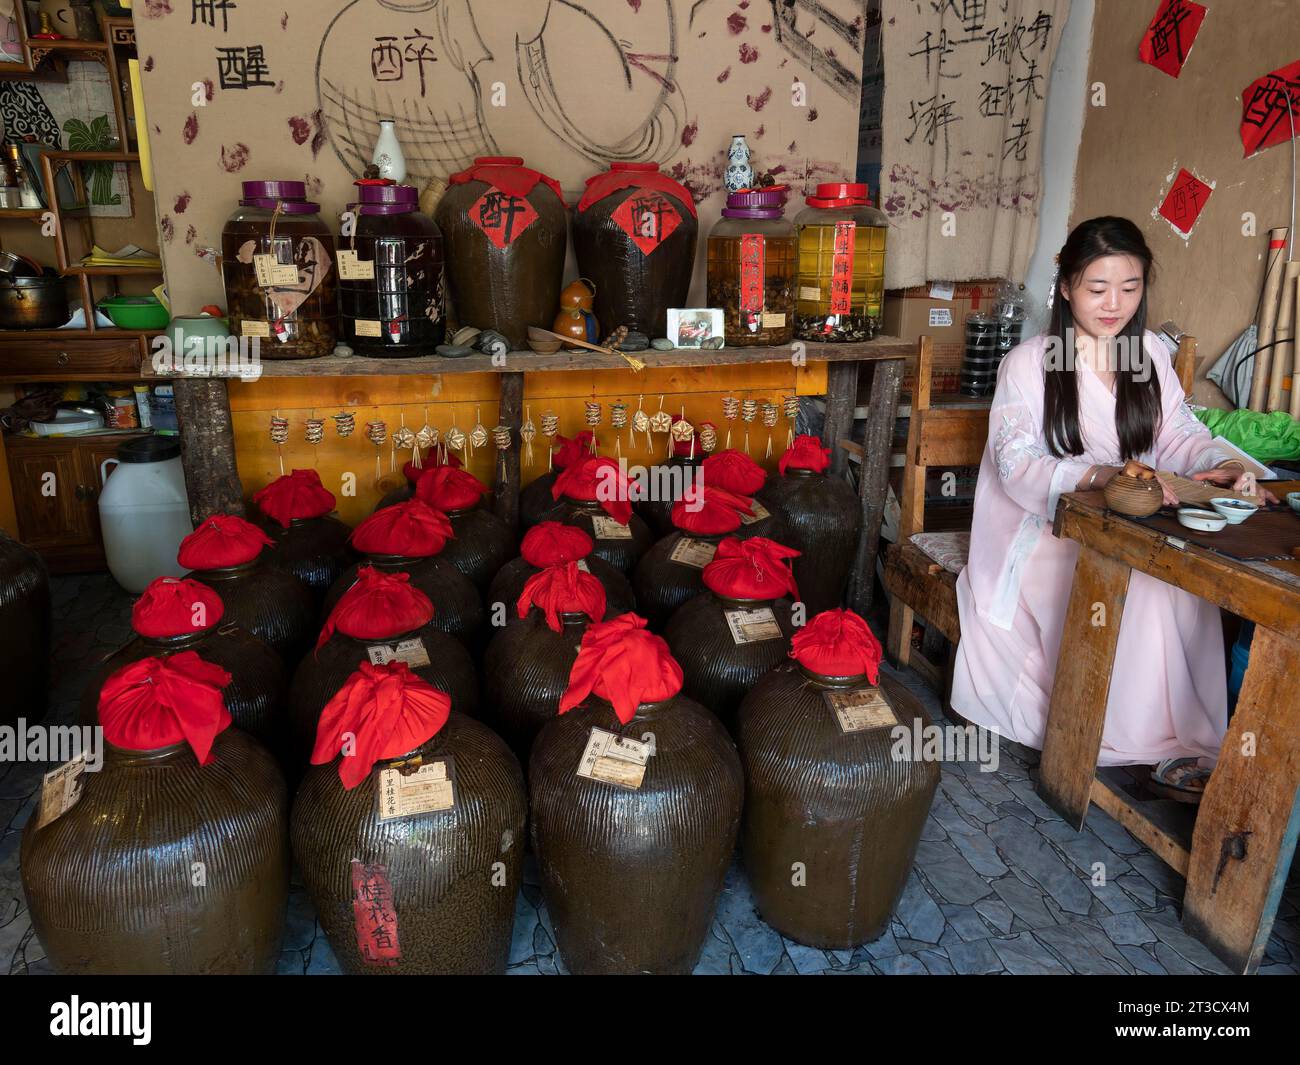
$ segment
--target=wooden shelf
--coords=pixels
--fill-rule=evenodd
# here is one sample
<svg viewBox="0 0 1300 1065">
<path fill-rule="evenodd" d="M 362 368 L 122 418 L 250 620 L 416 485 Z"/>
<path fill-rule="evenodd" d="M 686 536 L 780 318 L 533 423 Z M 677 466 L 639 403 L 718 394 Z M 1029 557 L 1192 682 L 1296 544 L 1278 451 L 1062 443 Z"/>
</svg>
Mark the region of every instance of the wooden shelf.
<svg viewBox="0 0 1300 1065">
<path fill-rule="evenodd" d="M 129 330 L 111 326 L 99 326 L 93 331 L 87 328 L 37 329 L 32 330 L 0 329 L 0 346 L 34 340 L 108 339 L 143 338 L 151 339 L 162 334 L 161 330 Z"/>
<path fill-rule="evenodd" d="M 117 276 L 140 275 L 162 275 L 162 267 L 116 266 L 90 266 L 72 265 L 60 271 L 61 276 Z"/>
<path fill-rule="evenodd" d="M 46 149 L 41 154 L 51 159 L 58 159 L 72 161 L 95 161 L 126 162 L 139 161 L 139 153 L 121 150 L 113 151 L 69 151 Z"/>
<path fill-rule="evenodd" d="M 0 220 L 19 220 L 40 221 L 47 209 L 41 207 L 27 208 L 0 207 Z"/>
<path fill-rule="evenodd" d="M 507 354 L 504 365 L 494 365 L 491 356 L 477 352 L 464 358 L 447 358 L 434 354 L 400 358 L 336 357 L 289 360 L 262 359 L 259 366 L 262 377 L 322 377 L 401 376 L 482 373 L 523 373 L 631 369 L 627 359 L 594 352 L 559 352 L 547 355 L 524 351 Z M 650 369 L 723 365 L 790 363 L 797 349 L 791 345 L 780 347 L 736 347 L 713 350 L 696 349 L 650 350 L 628 354 Z M 839 344 L 807 343 L 802 346 L 806 362 L 863 362 L 916 357 L 916 343 L 892 337 L 880 337 L 868 342 Z M 141 373 L 145 377 L 181 378 L 202 375 L 156 374 L 147 359 Z M 239 378 L 237 369 L 215 376 Z"/>
</svg>

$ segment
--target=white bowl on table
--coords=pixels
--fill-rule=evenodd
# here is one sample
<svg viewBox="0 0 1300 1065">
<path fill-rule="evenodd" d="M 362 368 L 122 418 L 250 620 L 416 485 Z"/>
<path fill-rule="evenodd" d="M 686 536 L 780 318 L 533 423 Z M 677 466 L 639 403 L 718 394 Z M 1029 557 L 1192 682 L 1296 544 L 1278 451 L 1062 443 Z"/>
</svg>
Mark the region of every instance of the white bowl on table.
<svg viewBox="0 0 1300 1065">
<path fill-rule="evenodd" d="M 1227 519 L 1214 511 L 1191 507 L 1185 507 L 1178 510 L 1177 515 L 1180 524 L 1192 530 L 1203 532 L 1216 532 L 1222 530 L 1227 523 Z"/>
<path fill-rule="evenodd" d="M 1229 497 L 1216 497 L 1210 500 L 1210 504 L 1218 514 L 1224 517 L 1229 524 L 1235 525 L 1245 521 L 1259 509 L 1257 505 Z"/>
<path fill-rule="evenodd" d="M 1285 497 L 1286 501 L 1293 511 L 1300 514 L 1300 491 L 1288 493 Z"/>
</svg>

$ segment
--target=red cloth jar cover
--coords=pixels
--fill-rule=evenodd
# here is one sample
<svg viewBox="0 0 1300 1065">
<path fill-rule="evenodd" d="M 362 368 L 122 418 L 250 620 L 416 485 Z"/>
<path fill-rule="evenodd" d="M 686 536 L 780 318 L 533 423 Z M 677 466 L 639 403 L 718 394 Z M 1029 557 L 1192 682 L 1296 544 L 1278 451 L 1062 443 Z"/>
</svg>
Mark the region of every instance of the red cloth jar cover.
<svg viewBox="0 0 1300 1065">
<path fill-rule="evenodd" d="M 709 488 L 716 487 L 742 496 L 753 496 L 766 482 L 766 471 L 748 455 L 735 449 L 728 449 L 713 454 L 706 458 L 702 464 L 704 482 Z"/>
<path fill-rule="evenodd" d="M 424 458 L 425 464 L 417 467 L 412 460 L 404 463 L 403 472 L 408 482 L 415 484 L 426 471 L 444 466 L 460 468 L 462 463 L 458 456 L 439 447 L 433 447 Z"/>
<path fill-rule="evenodd" d="M 370 566 L 364 566 L 359 569 L 356 581 L 340 598 L 331 612 L 321 632 L 317 645 L 318 649 L 337 631 L 356 639 L 367 640 L 382 640 L 421 628 L 431 620 L 434 614 L 433 604 L 424 592 L 410 584 L 410 574 L 403 572 L 387 573 Z"/>
<path fill-rule="evenodd" d="M 562 189 L 556 180 L 532 169 L 524 167 L 522 157 L 489 157 L 476 157 L 474 164 L 465 170 L 451 175 L 448 180 L 451 185 L 467 183 L 471 181 L 480 181 L 493 186 L 510 195 L 522 198 L 530 193 L 539 180 L 545 183 L 565 207 Z"/>
<path fill-rule="evenodd" d="M 546 521 L 534 526 L 524 535 L 521 545 L 521 555 L 529 565 L 539 568 L 575 561 L 588 557 L 594 548 L 594 543 L 590 535 L 583 529 L 554 521 Z"/>
<path fill-rule="evenodd" d="M 558 445 L 554 450 L 552 462 L 556 468 L 562 470 L 567 468 L 577 461 L 592 455 L 593 442 L 598 444 L 591 430 L 582 430 L 571 439 L 559 434 L 555 437 Z"/>
<path fill-rule="evenodd" d="M 606 595 L 604 587 L 596 577 L 578 569 L 575 561 L 545 567 L 528 579 L 517 602 L 518 618 L 525 618 L 531 606 L 535 606 L 544 611 L 548 625 L 553 631 L 560 632 L 563 628 L 561 613 L 584 613 L 595 623 L 603 618 L 606 608 Z"/>
<path fill-rule="evenodd" d="M 349 542 L 363 554 L 409 557 L 428 557 L 438 554 L 455 534 L 446 515 L 418 499 L 412 499 L 377 511 L 354 529 Z"/>
<path fill-rule="evenodd" d="M 820 473 L 825 471 L 830 463 L 830 448 L 822 447 L 819 437 L 808 435 L 799 435 L 778 461 L 779 470 L 783 475 L 788 468 L 804 469 Z"/>
<path fill-rule="evenodd" d="M 696 208 L 690 192 L 676 181 L 661 172 L 656 163 L 623 163 L 617 162 L 612 164 L 610 170 L 587 179 L 586 188 L 576 208 L 582 213 L 595 203 L 617 191 L 627 187 L 648 188 L 676 198 L 695 216 Z"/>
<path fill-rule="evenodd" d="M 488 490 L 475 476 L 466 471 L 446 466 L 431 469 L 417 480 L 414 497 L 441 511 L 460 510 L 475 506 Z"/>
<path fill-rule="evenodd" d="M 182 540 L 177 556 L 178 564 L 190 570 L 220 569 L 247 563 L 258 557 L 263 547 L 273 545 L 273 541 L 258 527 L 239 517 L 231 515 L 215 515 L 204 520 L 194 531 Z"/>
<path fill-rule="evenodd" d="M 323 708 L 310 763 L 327 764 L 342 752 L 338 776 L 348 790 L 365 781 L 376 762 L 400 757 L 423 745 L 445 725 L 450 714 L 451 698 L 412 672 L 405 662 L 394 660 L 379 666 L 364 661 Z"/>
<path fill-rule="evenodd" d="M 224 605 L 218 593 L 209 586 L 197 580 L 160 577 L 150 583 L 132 608 L 132 627 L 137 634 L 146 638 L 163 639 L 199 632 L 216 627 L 224 613 Z"/>
<path fill-rule="evenodd" d="M 671 520 L 678 529 L 700 535 L 718 535 L 734 532 L 741 524 L 741 513 L 752 514 L 752 500 L 708 484 L 698 488 L 693 483 L 686 490 L 682 498 L 672 506 Z"/>
<path fill-rule="evenodd" d="M 134 662 L 111 675 L 101 689 L 97 708 L 105 740 L 117 747 L 145 752 L 188 741 L 200 765 L 209 764 L 214 738 L 233 723 L 224 703 L 220 690 L 231 681 L 231 675 L 218 666 L 203 660 L 195 651 L 186 651 L 164 658 L 151 657 Z"/>
<path fill-rule="evenodd" d="M 609 621 L 591 624 L 584 635 L 577 658 L 570 672 L 570 683 L 559 703 L 559 714 L 571 710 L 593 693 L 612 704 L 620 721 L 626 725 L 635 716 L 637 705 L 668 699 L 678 694 L 683 686 L 683 670 L 672 656 L 666 641 L 648 631 L 646 619 L 632 613 L 625 613 Z"/>
<path fill-rule="evenodd" d="M 591 456 L 570 466 L 557 477 L 552 489 L 553 498 L 557 500 L 562 496 L 579 501 L 598 501 L 602 509 L 621 524 L 627 525 L 632 513 L 629 484 L 625 475 L 617 462 L 611 458 Z M 612 499 L 599 497 L 613 495 Z"/>
<path fill-rule="evenodd" d="M 703 568 L 702 577 L 704 585 L 720 596 L 731 599 L 774 600 L 788 593 L 798 602 L 799 596 L 794 577 L 787 560 L 798 557 L 801 553 L 762 536 L 745 540 L 729 537 L 720 543 L 713 560 Z"/>
<path fill-rule="evenodd" d="M 871 684 L 877 683 L 882 651 L 880 643 L 863 618 L 850 610 L 833 609 L 822 612 L 793 636 L 790 656 L 811 672 L 830 677 L 854 677 L 865 674 Z"/>
<path fill-rule="evenodd" d="M 293 519 L 306 519 L 320 517 L 334 510 L 336 503 L 335 496 L 324 487 L 316 470 L 312 469 L 301 470 L 295 469 L 291 473 L 277 478 L 254 494 L 253 500 L 260 510 L 281 525 L 287 528 Z"/>
</svg>

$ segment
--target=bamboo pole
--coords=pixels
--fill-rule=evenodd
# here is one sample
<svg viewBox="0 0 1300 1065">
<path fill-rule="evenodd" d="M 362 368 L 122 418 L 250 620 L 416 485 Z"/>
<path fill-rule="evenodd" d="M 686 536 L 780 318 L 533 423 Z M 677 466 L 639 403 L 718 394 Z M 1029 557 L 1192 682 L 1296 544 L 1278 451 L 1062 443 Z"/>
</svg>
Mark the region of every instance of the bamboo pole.
<svg viewBox="0 0 1300 1065">
<path fill-rule="evenodd" d="M 1290 373 L 1290 390 L 1289 407 L 1291 416 L 1300 420 L 1300 358 L 1295 353 L 1296 349 L 1293 345 L 1293 355 Z M 1300 308 L 1300 278 L 1296 278 L 1294 300 L 1296 307 Z"/>
<path fill-rule="evenodd" d="M 1270 229 L 1262 296 L 1257 321 L 1257 351 L 1254 363 L 1248 409 L 1263 411 L 1267 402 L 1274 351 L 1272 347 L 1279 300 L 1279 293 L 1284 273 L 1285 247 L 1289 229 L 1285 227 Z"/>
<path fill-rule="evenodd" d="M 1296 287 L 1300 274 L 1300 260 L 1285 263 L 1285 270 L 1275 331 L 1275 341 L 1266 409 L 1270 412 L 1287 408 L 1283 393 L 1283 380 L 1291 375 L 1295 348 L 1296 302 Z"/>
</svg>

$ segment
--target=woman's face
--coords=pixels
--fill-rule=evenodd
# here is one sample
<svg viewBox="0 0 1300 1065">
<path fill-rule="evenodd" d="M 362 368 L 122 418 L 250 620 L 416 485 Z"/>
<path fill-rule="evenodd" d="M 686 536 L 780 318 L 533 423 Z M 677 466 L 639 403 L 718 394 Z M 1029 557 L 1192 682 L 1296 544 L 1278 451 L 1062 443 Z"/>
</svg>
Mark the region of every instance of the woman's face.
<svg viewBox="0 0 1300 1065">
<path fill-rule="evenodd" d="M 1110 338 L 1122 332 L 1137 309 L 1144 293 L 1143 270 L 1141 260 L 1129 255 L 1110 255 L 1095 260 L 1086 267 L 1072 285 L 1063 280 L 1061 284 L 1062 296 L 1068 300 L 1077 331 L 1092 338 Z"/>
</svg>

